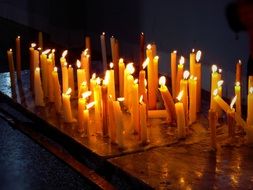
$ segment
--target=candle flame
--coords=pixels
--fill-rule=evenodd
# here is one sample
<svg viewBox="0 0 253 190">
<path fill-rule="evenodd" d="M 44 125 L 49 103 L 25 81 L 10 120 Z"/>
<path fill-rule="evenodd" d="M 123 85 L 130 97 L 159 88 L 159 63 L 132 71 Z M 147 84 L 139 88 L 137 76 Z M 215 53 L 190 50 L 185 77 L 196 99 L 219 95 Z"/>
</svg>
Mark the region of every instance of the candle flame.
<svg viewBox="0 0 253 190">
<path fill-rule="evenodd" d="M 238 63 L 238 64 L 242 64 L 241 60 L 239 58 Z"/>
<path fill-rule="evenodd" d="M 72 89 L 70 88 L 68 88 L 65 94 L 68 95 L 70 95 L 72 91 Z"/>
<path fill-rule="evenodd" d="M 237 99 L 237 94 L 232 100 L 230 106 L 231 110 L 232 109 Z"/>
<path fill-rule="evenodd" d="M 81 66 L 81 64 L 80 59 L 79 61 L 77 58 L 76 65 L 79 70 Z"/>
<path fill-rule="evenodd" d="M 42 54 L 46 55 L 52 50 L 48 49 L 44 51 L 43 50 Z"/>
<path fill-rule="evenodd" d="M 87 91 L 83 93 L 82 94 L 82 98 L 85 99 L 89 97 L 92 93 L 91 91 Z"/>
<path fill-rule="evenodd" d="M 159 57 L 160 56 L 155 56 L 154 59 L 154 61 L 157 61 L 158 63 Z"/>
<path fill-rule="evenodd" d="M 123 63 L 124 61 L 123 57 L 122 59 L 121 57 L 119 60 L 119 63 Z"/>
<path fill-rule="evenodd" d="M 54 49 L 52 49 L 52 53 L 55 53 L 56 50 Z"/>
<path fill-rule="evenodd" d="M 144 82 L 145 88 L 147 85 L 147 79 L 145 79 Z"/>
<path fill-rule="evenodd" d="M 11 52 L 12 52 L 12 49 L 8 50 Z"/>
<path fill-rule="evenodd" d="M 95 105 L 95 101 L 91 102 L 90 103 L 86 105 L 86 109 L 88 109 L 88 110 L 94 106 Z"/>
<path fill-rule="evenodd" d="M 143 62 L 142 67 L 144 70 L 146 68 L 150 61 L 150 59 L 149 58 L 145 58 L 147 59 Z"/>
<path fill-rule="evenodd" d="M 151 44 L 148 44 L 147 47 L 148 50 L 151 50 L 152 47 Z"/>
<path fill-rule="evenodd" d="M 135 67 L 134 69 L 133 63 L 128 63 L 126 68 L 130 74 L 133 74 L 135 71 Z"/>
<path fill-rule="evenodd" d="M 33 48 L 36 47 L 36 43 L 31 43 L 31 47 Z"/>
<path fill-rule="evenodd" d="M 72 68 L 72 65 L 69 65 L 69 68 Z"/>
<path fill-rule="evenodd" d="M 176 54 L 177 52 L 177 50 L 175 50 L 172 52 Z"/>
<path fill-rule="evenodd" d="M 143 95 L 141 95 L 139 99 L 139 103 L 142 103 L 143 101 Z"/>
<path fill-rule="evenodd" d="M 110 73 L 108 69 L 105 74 L 105 79 L 104 77 L 103 83 L 104 85 L 108 85 L 110 76 Z"/>
<path fill-rule="evenodd" d="M 138 79 L 135 79 L 134 82 L 134 84 L 138 84 Z"/>
<path fill-rule="evenodd" d="M 180 91 L 180 92 L 177 97 L 177 100 L 180 101 L 181 101 L 181 100 L 183 96 L 183 91 Z"/>
<path fill-rule="evenodd" d="M 194 47 L 192 50 L 192 53 L 196 52 L 195 51 Z"/>
<path fill-rule="evenodd" d="M 38 67 L 37 66 L 35 70 L 38 72 L 40 71 L 40 68 Z"/>
<path fill-rule="evenodd" d="M 92 78 L 94 80 L 96 77 L 96 73 L 93 73 L 92 76 L 91 80 Z"/>
<path fill-rule="evenodd" d="M 180 65 L 183 65 L 185 62 L 185 58 L 182 56 L 181 55 L 179 62 Z"/>
<path fill-rule="evenodd" d="M 100 77 L 97 77 L 96 81 L 97 85 L 100 85 L 101 84 L 101 80 Z"/>
<path fill-rule="evenodd" d="M 218 72 L 217 71 L 218 69 L 216 65 L 212 65 L 212 73 Z"/>
<path fill-rule="evenodd" d="M 105 35 L 105 32 L 102 32 L 102 35 Z"/>
<path fill-rule="evenodd" d="M 65 58 L 68 53 L 68 50 L 64 50 L 62 54 L 62 57 Z"/>
<path fill-rule="evenodd" d="M 237 81 L 235 84 L 236 86 L 240 86 L 240 82 Z"/>
<path fill-rule="evenodd" d="M 196 75 L 195 77 L 192 79 L 196 81 L 197 79 Z"/>
<path fill-rule="evenodd" d="M 198 50 L 196 54 L 196 61 L 199 62 L 201 57 L 202 52 L 199 50 Z"/>
<path fill-rule="evenodd" d="M 88 55 L 88 53 L 89 49 L 87 47 L 84 51 L 84 55 Z"/>
<path fill-rule="evenodd" d="M 164 86 L 166 83 L 166 77 L 165 76 L 161 76 L 159 79 L 159 85 Z"/>
<path fill-rule="evenodd" d="M 110 62 L 110 66 L 109 64 L 110 69 L 113 69 L 114 64 L 112 63 L 114 62 Z"/>
<path fill-rule="evenodd" d="M 120 102 L 123 102 L 125 98 L 123 97 L 119 97 L 116 99 Z"/>
<path fill-rule="evenodd" d="M 141 32 L 141 35 L 144 35 L 144 32 Z"/>
<path fill-rule="evenodd" d="M 67 67 L 68 63 L 66 62 L 64 62 L 64 67 Z"/>
<path fill-rule="evenodd" d="M 40 51 L 41 49 L 41 47 L 39 47 L 36 49 Z"/>
<path fill-rule="evenodd" d="M 57 72 L 58 70 L 58 68 L 56 67 L 54 67 L 54 71 Z"/>
<path fill-rule="evenodd" d="M 252 94 L 253 94 L 253 87 L 250 87 L 249 89 L 249 93 Z"/>
<path fill-rule="evenodd" d="M 215 96 L 218 95 L 218 89 L 215 89 L 213 92 L 214 97 Z"/>
<path fill-rule="evenodd" d="M 20 39 L 20 36 L 17 36 L 18 39 Z"/>
<path fill-rule="evenodd" d="M 183 77 L 186 81 L 190 75 L 190 72 L 187 70 L 185 70 L 183 74 Z"/>
<path fill-rule="evenodd" d="M 223 80 L 219 80 L 217 83 L 217 86 L 220 87 L 223 85 L 224 81 Z"/>
<path fill-rule="evenodd" d="M 86 86 L 87 84 L 87 82 L 85 81 L 81 83 L 81 86 Z"/>
<path fill-rule="evenodd" d="M 218 71 L 221 75 L 222 72 L 222 69 L 218 69 Z"/>
</svg>

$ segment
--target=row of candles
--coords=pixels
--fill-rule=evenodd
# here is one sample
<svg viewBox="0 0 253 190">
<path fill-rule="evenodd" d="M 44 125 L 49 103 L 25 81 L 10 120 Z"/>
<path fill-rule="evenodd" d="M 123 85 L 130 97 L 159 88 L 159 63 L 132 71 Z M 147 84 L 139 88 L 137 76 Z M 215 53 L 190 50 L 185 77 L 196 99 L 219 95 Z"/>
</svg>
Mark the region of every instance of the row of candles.
<svg viewBox="0 0 253 190">
<path fill-rule="evenodd" d="M 78 121 L 79 131 L 84 132 L 89 136 L 89 110 L 93 105 L 95 108 L 95 113 L 96 131 L 111 137 L 112 142 L 117 142 L 122 148 L 123 144 L 124 128 L 122 113 L 122 104 L 130 111 L 133 131 L 139 135 L 139 139 L 143 142 L 147 142 L 147 117 L 160 117 L 165 110 L 157 110 L 157 90 L 159 89 L 163 100 L 166 111 L 166 117 L 168 121 L 177 124 L 179 138 L 186 138 L 186 130 L 189 125 L 195 122 L 201 106 L 201 65 L 200 61 L 201 55 L 201 51 L 192 50 L 190 54 L 190 71 L 184 70 L 185 58 L 181 56 L 177 65 L 177 50 L 171 53 L 171 94 L 166 85 L 166 78 L 163 76 L 158 79 L 158 68 L 159 58 L 156 54 L 156 44 L 148 45 L 146 49 L 146 59 L 143 63 L 142 68 L 139 72 L 138 79 L 134 79 L 135 68 L 133 63 L 125 64 L 123 59 L 117 59 L 118 55 L 118 41 L 112 36 L 111 41 L 113 63 L 110 63 L 110 69 L 105 72 L 104 79 L 97 77 L 95 73 L 90 78 L 90 49 L 83 51 L 81 55 L 81 61 L 77 60 L 76 67 L 77 65 L 77 80 L 74 79 L 73 67 L 67 63 L 66 59 L 67 51 L 64 51 L 60 60 L 61 65 L 62 79 L 59 83 L 58 70 L 55 66 L 55 50 L 46 50 L 41 53 L 41 49 L 35 49 L 36 44 L 31 44 L 30 51 L 31 87 L 34 91 L 35 97 L 35 105 L 40 106 L 45 106 L 44 98 L 48 97 L 49 102 L 54 102 L 58 114 L 63 110 L 63 116 L 66 122 L 73 122 L 72 110 L 70 100 L 70 96 L 78 95 Z M 221 70 L 218 70 L 217 66 L 213 66 L 211 78 L 211 97 L 209 115 L 210 126 L 212 134 L 212 145 L 215 145 L 216 134 L 217 116 L 221 114 L 220 107 L 228 114 L 229 121 L 232 121 L 229 116 L 234 115 L 235 120 L 244 127 L 245 123 L 241 117 L 240 87 L 239 78 L 235 86 L 236 97 L 233 101 L 236 105 L 236 112 L 231 114 L 233 111 L 222 98 L 222 91 Z M 248 125 L 253 125 L 250 116 L 252 113 L 252 90 L 249 90 L 248 101 Z M 100 37 L 101 41 L 101 45 L 103 64 L 107 63 L 106 57 L 105 38 L 104 32 Z M 7 51 L 10 68 L 10 73 L 14 72 L 12 51 Z M 16 40 L 17 57 L 19 57 L 20 47 L 20 36 Z M 241 63 L 238 63 L 236 73 L 238 79 L 241 75 Z M 86 47 L 90 48 L 90 40 L 87 38 L 86 42 Z M 144 35 L 142 32 L 141 37 L 141 44 L 144 45 Z M 119 98 L 115 97 L 119 90 Z M 252 89 L 252 82 L 250 82 L 250 89 Z M 11 81 L 14 81 L 14 79 L 11 74 Z M 20 72 L 17 65 L 17 73 Z M 75 86 L 77 86 L 77 92 L 75 92 Z"/>
</svg>

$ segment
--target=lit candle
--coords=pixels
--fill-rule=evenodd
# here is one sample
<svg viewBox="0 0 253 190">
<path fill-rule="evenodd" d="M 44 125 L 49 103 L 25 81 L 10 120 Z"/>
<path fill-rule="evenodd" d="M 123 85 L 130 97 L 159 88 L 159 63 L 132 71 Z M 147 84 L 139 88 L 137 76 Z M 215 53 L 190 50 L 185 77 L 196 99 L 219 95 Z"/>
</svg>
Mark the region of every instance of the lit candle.
<svg viewBox="0 0 253 190">
<path fill-rule="evenodd" d="M 119 59 L 119 64 L 118 62 L 119 66 L 119 89 L 120 93 L 119 91 L 120 96 L 124 96 L 124 74 L 125 66 L 124 61 L 121 57 L 121 59 Z"/>
<path fill-rule="evenodd" d="M 64 93 L 62 93 L 62 98 L 63 114 L 65 122 L 69 123 L 73 122 L 73 120 L 71 106 L 70 100 L 71 88 L 67 88 L 69 89 Z"/>
<path fill-rule="evenodd" d="M 184 91 L 183 92 L 182 102 L 184 106 L 185 116 L 186 121 L 186 125 L 188 125 L 188 112 L 189 112 L 188 108 L 189 110 L 188 105 L 189 105 L 188 100 L 188 78 L 190 74 L 189 71 L 185 70 L 187 71 L 184 71 L 183 75 L 183 79 L 181 79 L 180 84 L 180 91 Z"/>
<path fill-rule="evenodd" d="M 253 86 L 249 88 L 249 92 L 247 98 L 247 122 L 248 126 L 251 126 L 252 128 L 253 124 Z"/>
<path fill-rule="evenodd" d="M 128 109 L 130 109 L 132 105 L 132 93 L 134 81 L 134 77 L 132 75 L 128 75 L 127 80 L 127 95 L 125 96 L 125 100 L 124 102 Z"/>
<path fill-rule="evenodd" d="M 235 95 L 237 96 L 236 107 L 236 111 L 239 115 L 240 117 L 241 115 L 241 91 L 240 82 L 236 82 L 234 89 L 235 91 Z"/>
<path fill-rule="evenodd" d="M 139 102 L 138 85 L 138 79 L 136 79 L 133 84 L 132 89 L 131 97 L 132 102 L 131 111 L 132 127 L 133 127 L 135 133 L 139 134 L 139 139 L 140 137 L 140 133 L 139 116 Z"/>
<path fill-rule="evenodd" d="M 140 103 L 139 107 L 140 123 L 140 132 L 141 142 L 144 144 L 146 144 L 148 140 L 147 133 L 147 110 L 146 105 L 143 101 L 143 97 L 142 94 L 139 101 Z"/>
<path fill-rule="evenodd" d="M 235 109 L 233 107 L 236 101 L 237 97 L 236 95 L 231 102 L 230 106 L 230 110 L 227 111 L 227 119 L 228 129 L 228 133 L 229 137 L 232 137 L 233 138 L 235 134 L 235 128 L 236 124 L 235 119 Z"/>
<path fill-rule="evenodd" d="M 16 39 L 16 63 L 17 75 L 17 79 L 20 80 L 21 80 L 21 52 L 20 41 L 20 37 L 19 35 Z"/>
<path fill-rule="evenodd" d="M 176 114 L 174 102 L 172 97 L 166 85 L 165 86 L 166 82 L 166 79 L 163 75 L 161 78 L 160 76 L 159 82 L 160 86 L 159 90 L 161 93 L 165 108 L 166 108 L 168 116 L 169 116 L 169 119 L 170 117 L 172 121 L 176 121 Z"/>
<path fill-rule="evenodd" d="M 115 80 L 114 75 L 114 71 L 113 67 L 114 65 L 111 61 L 110 66 L 110 70 L 108 71 L 109 73 L 109 77 L 108 90 L 108 94 L 112 95 L 112 99 L 115 100 L 116 96 L 115 98 Z"/>
<path fill-rule="evenodd" d="M 42 79 L 42 84 L 43 90 L 45 97 L 48 97 L 48 82 L 49 84 L 48 75 L 48 70 L 47 55 L 50 51 L 50 49 L 46 49 L 48 50 L 43 51 L 41 55 L 40 56 L 41 69 Z"/>
<path fill-rule="evenodd" d="M 197 80 L 197 98 L 198 96 L 196 103 L 196 108 L 197 112 L 199 112 L 201 107 L 201 97 L 202 81 L 202 67 L 200 61 L 201 55 L 201 51 L 199 51 L 201 50 L 197 51 L 196 56 L 196 63 L 194 65 L 194 76 L 196 76 Z"/>
<path fill-rule="evenodd" d="M 54 69 L 52 73 L 53 84 L 54 88 L 53 87 L 54 93 L 54 102 L 55 108 L 57 113 L 60 113 L 61 111 L 62 104 L 61 95 L 61 90 L 58 76 L 58 72 L 57 67 L 54 67 Z"/>
<path fill-rule="evenodd" d="M 156 87 L 155 81 L 156 75 L 155 66 L 153 60 L 152 46 L 149 44 L 147 47 L 146 54 L 150 61 L 147 67 L 148 74 L 147 72 L 148 78 L 148 103 L 149 109 L 156 109 L 156 89 L 158 89 L 154 87 Z"/>
<path fill-rule="evenodd" d="M 116 141 L 119 147 L 122 148 L 124 147 L 124 139 L 123 141 L 124 135 L 124 128 L 123 119 L 123 115 L 120 105 L 119 101 L 113 101 L 114 118 L 115 122 L 116 132 Z"/>
<path fill-rule="evenodd" d="M 90 121 L 89 114 L 90 116 L 89 111 L 95 104 L 95 102 L 92 102 L 88 104 L 87 103 L 86 108 L 83 112 L 83 121 L 84 129 L 84 133 L 86 136 L 90 136 L 91 129 L 90 128 L 89 119 Z"/>
<path fill-rule="evenodd" d="M 185 113 L 183 103 L 181 101 L 183 95 L 183 91 L 181 91 L 178 96 L 177 98 L 178 102 L 175 105 L 175 109 L 177 118 L 177 122 L 178 136 L 180 138 L 185 138 L 186 134 L 186 130 L 185 117 Z"/>
<path fill-rule="evenodd" d="M 223 80 L 220 80 L 217 82 L 218 94 L 221 98 L 222 96 L 222 86 L 224 82 Z M 218 112 L 218 116 L 219 118 L 222 117 L 223 110 L 218 106 L 215 106 L 215 108 L 216 110 L 214 111 Z"/>
<path fill-rule="evenodd" d="M 106 48 L 105 38 L 105 34 L 104 31 L 100 37 L 101 45 L 102 59 L 103 66 L 103 70 L 106 70 L 107 63 Z"/>
<path fill-rule="evenodd" d="M 142 67 L 142 69 L 139 73 L 139 87 L 138 91 L 139 93 L 139 97 L 143 96 L 144 102 L 146 102 L 146 99 L 144 98 L 145 94 L 145 89 L 146 91 L 145 84 L 146 73 L 144 69 L 145 69 L 149 62 L 149 58 L 148 58 L 143 62 Z"/>
<path fill-rule="evenodd" d="M 72 95 L 76 94 L 75 93 L 74 78 L 74 74 L 72 65 L 69 65 L 68 70 L 68 84 L 71 89 L 72 89 Z"/>
<path fill-rule="evenodd" d="M 129 93 L 131 93 L 131 88 L 132 88 L 131 84 L 133 84 L 133 78 L 132 74 L 134 73 L 135 69 L 133 65 L 133 63 L 128 63 L 124 72 L 124 96 L 125 100 L 124 102 L 126 106 L 129 106 L 129 101 L 130 103 L 129 99 L 131 98 Z"/>
<path fill-rule="evenodd" d="M 196 61 L 196 54 L 194 49 L 192 49 L 192 52 L 190 54 L 190 73 L 195 76 L 195 70 L 194 72 Z"/>
<path fill-rule="evenodd" d="M 185 60 L 183 56 L 181 56 L 179 62 L 178 66 L 177 67 L 177 73 L 176 88 L 176 94 L 178 94 L 180 90 L 180 82 L 183 77 L 183 73 Z"/>
<path fill-rule="evenodd" d="M 83 69 L 81 69 L 81 63 L 78 59 L 76 63 L 77 69 L 77 82 L 78 90 L 78 94 L 80 94 L 80 87 L 83 82 L 86 82 L 85 77 L 85 70 Z"/>
<path fill-rule="evenodd" d="M 209 109 L 208 119 L 209 121 L 209 126 L 211 133 L 211 147 L 214 149 L 216 149 L 217 145 L 216 147 L 216 128 L 217 124 L 218 116 L 216 111 L 212 109 Z"/>
<path fill-rule="evenodd" d="M 218 69 L 216 65 L 212 65 L 212 69 L 211 80 L 211 95 L 210 108 L 214 109 L 212 110 L 217 110 L 217 107 L 213 100 L 213 95 L 214 97 L 213 92 L 216 88 L 217 90 L 217 84 L 220 79 L 219 75 L 217 71 L 218 71 Z"/>
<path fill-rule="evenodd" d="M 85 78 L 87 82 L 89 81 L 90 77 L 90 55 L 88 53 L 88 49 L 86 49 L 82 52 L 81 57 L 81 68 L 85 70 Z"/>
<path fill-rule="evenodd" d="M 8 50 L 7 53 L 9 68 L 10 78 L 11 86 L 14 90 L 15 88 L 15 76 L 14 71 L 15 73 L 14 69 L 15 71 L 14 67 L 13 54 L 12 49 Z"/>
<path fill-rule="evenodd" d="M 34 72 L 34 89 L 35 101 L 35 105 L 38 106 L 45 106 L 44 100 L 44 96 L 41 84 L 40 69 L 41 68 L 37 67 Z"/>
<path fill-rule="evenodd" d="M 106 80 L 103 80 L 103 84 L 101 88 L 102 98 L 102 110 L 103 108 L 102 114 L 103 118 L 102 133 L 104 137 L 108 136 L 108 131 L 109 133 L 108 128 L 108 87 L 107 89 L 108 83 L 108 79 L 104 79 Z"/>
<path fill-rule="evenodd" d="M 171 78 L 172 94 L 173 98 L 176 98 L 176 81 L 177 69 L 176 65 L 177 55 L 177 51 L 174 50 L 171 54 Z"/>
<path fill-rule="evenodd" d="M 197 108 L 196 110 L 197 103 L 196 105 L 197 101 L 197 78 L 192 76 L 191 76 L 189 80 L 189 124 L 191 124 L 195 122 L 196 120 L 196 114 Z"/>
<path fill-rule="evenodd" d="M 250 89 L 252 86 L 253 88 L 253 76 L 249 76 L 248 79 L 248 94 Z"/>
<path fill-rule="evenodd" d="M 153 81 L 155 92 L 158 88 L 158 66 L 159 56 L 155 56 L 153 60 L 154 68 L 154 81 Z M 156 98 L 156 92 L 155 94 L 155 100 Z"/>
<path fill-rule="evenodd" d="M 242 64 L 241 60 L 238 60 L 237 64 L 236 65 L 236 82 L 242 83 L 241 82 L 241 78 Z"/>
<path fill-rule="evenodd" d="M 101 133 L 102 117 L 102 108 L 101 101 L 102 97 L 101 96 L 101 85 L 100 87 L 101 80 L 100 78 L 96 78 L 97 82 L 95 86 L 94 87 L 94 93 L 95 109 L 95 115 L 96 131 L 97 133 Z"/>
<path fill-rule="evenodd" d="M 63 67 L 65 65 L 66 61 L 66 55 L 68 54 L 68 50 L 64 50 L 60 59 L 61 67 Z"/>
<path fill-rule="evenodd" d="M 32 43 L 30 49 L 29 47 L 30 57 L 30 88 L 33 92 L 34 86 L 34 69 L 35 71 L 34 62 L 34 47 L 37 45 L 34 43 Z"/>
<path fill-rule="evenodd" d="M 39 48 L 36 50 L 34 50 L 34 57 L 33 55 L 34 59 L 34 68 L 40 67 L 39 66 L 39 51 L 37 51 L 41 49 Z"/>
<path fill-rule="evenodd" d="M 83 110 L 84 110 L 86 106 L 87 98 L 92 94 L 90 93 L 92 92 L 88 91 L 84 93 L 83 93 L 81 98 L 78 99 L 78 131 L 82 133 L 83 133 L 85 128 L 84 127 L 84 115 Z"/>
<path fill-rule="evenodd" d="M 64 62 L 64 66 L 63 64 L 61 68 L 62 70 L 62 91 L 65 92 L 67 91 L 69 87 L 68 80 L 68 73 L 67 62 Z"/>
<path fill-rule="evenodd" d="M 139 62 L 141 65 L 144 61 L 144 58 L 145 54 L 144 56 L 145 46 L 144 48 L 145 44 L 145 37 L 143 32 L 141 32 L 140 37 L 140 58 Z"/>
</svg>

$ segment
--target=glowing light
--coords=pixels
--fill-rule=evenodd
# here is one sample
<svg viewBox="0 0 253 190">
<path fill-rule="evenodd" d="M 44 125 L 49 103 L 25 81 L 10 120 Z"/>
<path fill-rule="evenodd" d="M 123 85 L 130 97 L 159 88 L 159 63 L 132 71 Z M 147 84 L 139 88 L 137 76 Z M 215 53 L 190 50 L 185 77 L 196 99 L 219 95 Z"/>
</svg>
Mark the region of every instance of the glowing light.
<svg viewBox="0 0 253 190">
<path fill-rule="evenodd" d="M 12 49 L 8 50 L 11 52 L 12 52 Z"/>
<path fill-rule="evenodd" d="M 185 62 L 185 58 L 182 56 L 181 55 L 179 62 L 180 65 L 183 65 Z"/>
<path fill-rule="evenodd" d="M 90 103 L 86 105 L 86 109 L 88 109 L 88 110 L 94 106 L 95 105 L 95 101 L 91 102 Z"/>
<path fill-rule="evenodd" d="M 184 70 L 183 77 L 186 81 L 190 75 L 190 73 L 187 69 L 185 72 Z"/>
<path fill-rule="evenodd" d="M 218 72 L 217 71 L 218 69 L 216 65 L 212 65 L 212 73 Z"/>
<path fill-rule="evenodd" d="M 101 84 L 101 80 L 100 77 L 97 77 L 96 81 L 97 85 L 100 85 Z"/>
<path fill-rule="evenodd" d="M 159 60 L 159 56 L 156 56 L 155 55 L 154 60 L 158 61 Z"/>
<path fill-rule="evenodd" d="M 89 97 L 92 93 L 91 91 L 87 91 L 83 93 L 82 94 L 82 98 L 85 99 Z"/>
<path fill-rule="evenodd" d="M 143 62 L 142 66 L 144 70 L 148 65 L 150 61 L 150 59 L 149 58 L 145 58 L 147 59 Z"/>
<path fill-rule="evenodd" d="M 164 86 L 166 83 L 166 77 L 165 76 L 161 76 L 159 79 L 159 85 Z"/>
<path fill-rule="evenodd" d="M 145 79 L 144 82 L 145 88 L 147 85 L 147 79 Z"/>
<path fill-rule="evenodd" d="M 38 72 L 40 71 L 40 68 L 38 67 L 37 66 L 35 70 Z"/>
<path fill-rule="evenodd" d="M 240 82 L 237 81 L 235 84 L 236 86 L 240 86 Z"/>
<path fill-rule="evenodd" d="M 147 47 L 148 50 L 151 50 L 152 47 L 151 44 L 148 44 Z"/>
<path fill-rule="evenodd" d="M 249 93 L 252 94 L 253 94 L 253 87 L 250 87 L 249 89 Z"/>
<path fill-rule="evenodd" d="M 94 80 L 96 77 L 96 73 L 93 73 L 92 76 L 91 80 L 92 78 Z"/>
<path fill-rule="evenodd" d="M 33 48 L 36 47 L 36 43 L 31 43 L 31 47 Z"/>
<path fill-rule="evenodd" d="M 125 98 L 123 97 L 119 97 L 116 99 L 120 102 L 123 102 Z"/>
<path fill-rule="evenodd" d="M 139 99 L 139 102 L 142 103 L 143 101 L 143 95 L 141 95 Z"/>
<path fill-rule="evenodd" d="M 215 96 L 218 95 L 218 89 L 215 89 L 213 92 L 214 97 Z"/>
<path fill-rule="evenodd" d="M 111 70 L 112 69 L 113 69 L 114 64 L 111 62 L 109 66 Z"/>
<path fill-rule="evenodd" d="M 64 50 L 62 54 L 62 57 L 65 58 L 68 53 L 68 50 Z"/>
<path fill-rule="evenodd" d="M 79 69 L 81 67 L 81 63 L 80 60 L 77 60 L 76 63 L 77 68 Z"/>
<path fill-rule="evenodd" d="M 180 101 L 181 101 L 181 100 L 183 96 L 183 91 L 180 91 L 180 92 L 177 97 L 177 100 Z"/>
<path fill-rule="evenodd" d="M 223 85 L 224 81 L 223 80 L 219 80 L 217 83 L 217 86 L 220 87 Z"/>
<path fill-rule="evenodd" d="M 104 77 L 103 83 L 104 85 L 108 85 L 110 76 L 110 72 L 107 70 L 105 74 L 105 79 Z"/>
<path fill-rule="evenodd" d="M 175 50 L 172 52 L 176 54 L 177 52 L 177 50 Z"/>
<path fill-rule="evenodd" d="M 54 67 L 54 72 L 57 72 L 58 70 L 58 68 L 56 67 Z"/>
<path fill-rule="evenodd" d="M 68 88 L 65 94 L 68 95 L 70 95 L 72 91 L 72 89 L 70 88 Z"/>
<path fill-rule="evenodd" d="M 46 55 L 52 50 L 48 49 L 44 51 L 43 50 L 42 54 Z"/>
<path fill-rule="evenodd" d="M 242 64 L 241 60 L 239 58 L 238 63 L 238 64 Z"/>
<path fill-rule="evenodd" d="M 231 110 L 233 108 L 234 104 L 235 104 L 237 99 L 237 94 L 232 100 L 230 106 Z"/>
<path fill-rule="evenodd" d="M 222 72 L 222 69 L 218 69 L 218 71 L 221 75 Z"/>
<path fill-rule="evenodd" d="M 133 63 L 128 63 L 126 67 L 126 68 L 130 74 L 133 74 L 135 71 L 135 67 L 134 69 Z"/>
<path fill-rule="evenodd" d="M 201 57 L 202 52 L 199 50 L 198 50 L 196 54 L 196 61 L 199 62 Z"/>
</svg>

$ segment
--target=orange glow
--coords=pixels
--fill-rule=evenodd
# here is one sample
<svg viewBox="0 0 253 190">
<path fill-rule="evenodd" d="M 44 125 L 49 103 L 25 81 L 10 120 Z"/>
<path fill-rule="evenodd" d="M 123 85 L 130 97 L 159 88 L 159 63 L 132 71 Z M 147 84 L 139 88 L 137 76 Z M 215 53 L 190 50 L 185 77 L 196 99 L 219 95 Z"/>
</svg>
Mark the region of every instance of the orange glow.
<svg viewBox="0 0 253 190">
<path fill-rule="evenodd" d="M 31 43 L 31 47 L 33 48 L 36 47 L 36 43 Z"/>
<path fill-rule="evenodd" d="M 123 97 L 119 97 L 116 99 L 120 102 L 123 102 L 125 98 Z"/>
<path fill-rule="evenodd" d="M 52 50 L 48 49 L 44 51 L 43 50 L 42 54 L 46 55 Z"/>
</svg>

